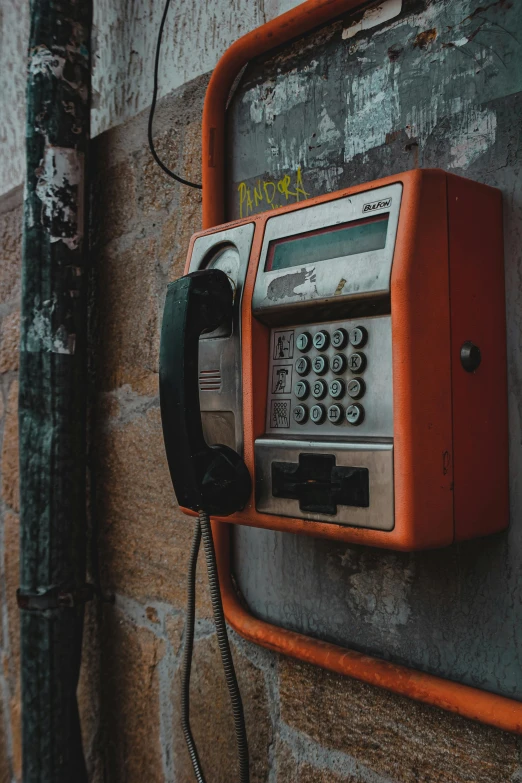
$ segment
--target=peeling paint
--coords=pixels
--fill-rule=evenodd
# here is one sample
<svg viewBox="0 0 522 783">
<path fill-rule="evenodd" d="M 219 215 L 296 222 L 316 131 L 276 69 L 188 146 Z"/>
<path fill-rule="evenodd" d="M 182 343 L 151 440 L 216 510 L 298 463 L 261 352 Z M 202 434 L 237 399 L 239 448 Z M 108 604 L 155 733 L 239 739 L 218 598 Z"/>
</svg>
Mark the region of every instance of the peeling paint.
<svg viewBox="0 0 522 783">
<path fill-rule="evenodd" d="M 28 73 L 33 76 L 40 74 L 51 74 L 58 78 L 62 78 L 64 66 L 66 61 L 65 58 L 54 54 L 46 46 L 39 46 L 29 53 Z"/>
<path fill-rule="evenodd" d="M 57 329 L 53 330 L 53 319 L 56 308 L 56 300 L 46 301 L 41 304 L 35 304 L 29 322 L 25 324 L 21 349 L 28 352 L 35 353 L 39 352 L 71 355 L 75 353 L 76 336 L 69 333 L 64 325 L 60 325 Z"/>
<path fill-rule="evenodd" d="M 318 127 L 317 143 L 321 145 L 336 142 L 341 138 L 342 134 L 328 114 L 326 107 L 323 107 L 321 111 Z"/>
<path fill-rule="evenodd" d="M 297 69 L 274 82 L 268 82 L 253 88 L 243 97 L 243 101 L 250 104 L 250 115 L 252 122 L 258 124 L 264 121 L 267 125 L 271 125 L 279 114 L 301 103 L 306 103 L 310 98 L 312 87 L 311 75 L 316 69 L 317 61 L 312 60 L 310 64 L 297 71 Z"/>
<path fill-rule="evenodd" d="M 94 4 L 93 49 L 93 106 L 91 114 L 91 131 L 94 136 L 131 118 L 150 106 L 152 91 L 153 59 L 161 16 L 161 8 L 144 0 L 100 0 Z M 213 69 L 221 55 L 236 39 L 268 20 L 298 5 L 302 0 L 240 0 L 205 0 L 187 5 L 183 0 L 172 0 L 164 31 L 159 73 L 159 97 L 166 95 L 187 82 Z M 29 34 L 29 3 L 16 0 L 2 0 L 0 35 L 0 93 L 3 105 L 10 106 L 0 117 L 0 194 L 18 186 L 24 178 L 24 159 L 25 89 L 28 65 L 26 53 Z M 33 74 L 40 69 L 60 69 L 60 57 L 41 51 L 35 51 L 28 62 Z M 79 42 L 76 52 L 81 55 L 83 44 Z"/>
<path fill-rule="evenodd" d="M 347 39 L 351 38 L 361 31 L 370 29 L 391 19 L 400 14 L 402 7 L 402 0 L 386 0 L 386 1 L 370 8 L 366 10 L 361 20 L 355 22 L 342 31 L 342 38 Z"/>
<path fill-rule="evenodd" d="M 400 71 L 400 65 L 391 63 L 388 58 L 381 68 L 373 70 L 368 73 L 354 78 L 351 84 L 351 89 L 347 96 L 348 110 L 345 126 L 345 138 L 344 161 L 349 162 L 357 156 L 385 143 L 387 135 L 396 127 L 400 118 L 400 102 L 398 90 L 398 78 Z"/>
<path fill-rule="evenodd" d="M 77 248 L 83 236 L 83 224 L 78 221 L 77 205 L 82 196 L 78 189 L 83 180 L 84 155 L 73 149 L 48 146 L 45 150 L 44 158 L 39 172 L 36 193 L 42 204 L 42 219 L 44 225 L 50 227 L 52 243 L 61 241 L 71 249 Z M 81 207 L 78 214 L 83 215 Z"/>
<path fill-rule="evenodd" d="M 462 127 L 452 139 L 450 150 L 451 159 L 449 165 L 452 168 L 466 169 L 476 160 L 495 144 L 496 138 L 497 119 L 495 113 L 489 109 L 479 110 L 468 108 L 463 120 Z"/>
<path fill-rule="evenodd" d="M 414 48 L 428 49 L 429 45 L 435 41 L 437 37 L 437 32 L 436 28 L 431 28 L 433 29 L 426 30 L 418 34 L 415 39 L 413 44 Z"/>
<path fill-rule="evenodd" d="M 360 557 L 351 550 L 345 550 L 343 566 L 352 572 L 349 578 L 350 589 L 347 595 L 347 599 L 354 609 L 363 616 L 365 622 L 378 628 L 385 625 L 394 636 L 407 624 L 411 614 L 410 597 L 411 588 L 414 578 L 414 571 L 411 565 L 405 568 L 400 557 L 391 556 L 388 560 L 385 568 L 378 571 L 371 567 L 372 555 L 368 555 L 368 564 L 365 557 Z"/>
</svg>

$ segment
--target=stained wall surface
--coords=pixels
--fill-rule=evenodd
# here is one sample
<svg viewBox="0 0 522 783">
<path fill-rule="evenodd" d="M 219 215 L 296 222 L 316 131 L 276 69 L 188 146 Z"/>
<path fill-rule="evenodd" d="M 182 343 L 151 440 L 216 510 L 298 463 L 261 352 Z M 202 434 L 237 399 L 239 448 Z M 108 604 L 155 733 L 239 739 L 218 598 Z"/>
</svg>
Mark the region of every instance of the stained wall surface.
<svg viewBox="0 0 522 783">
<path fill-rule="evenodd" d="M 146 110 L 100 134 L 92 145 L 92 173 L 91 465 L 90 580 L 100 578 L 104 593 L 114 601 L 88 604 L 81 680 L 79 694 L 90 783 L 189 783 L 193 780 L 179 720 L 179 683 L 185 615 L 187 564 L 193 524 L 176 507 L 163 448 L 158 401 L 158 345 L 165 285 L 182 273 L 189 238 L 201 225 L 201 193 L 183 188 L 168 180 L 151 160 L 146 144 L 147 115 Z M 516 783 L 522 779 L 520 738 L 273 654 L 230 634 L 245 705 L 254 783 Z M 19 523 L 17 397 L 21 235 L 21 189 L 0 199 L 0 597 L 0 783 L 22 780 L 21 759 L 18 613 L 14 597 L 18 581 Z M 208 781 L 227 783 L 237 778 L 233 733 L 212 618 L 203 564 L 199 567 L 192 723 Z M 353 606 L 353 594 L 377 634 L 388 634 L 394 619 L 398 641 L 405 628 L 396 586 L 403 579 L 405 600 L 412 600 L 405 562 L 391 558 L 388 564 L 367 551 L 341 572 L 338 553 L 316 542 L 316 558 L 324 564 L 323 575 L 341 573 L 329 598 Z M 155 142 L 166 164 L 197 180 L 200 176 L 202 105 L 209 74 L 204 73 L 168 92 L 158 107 Z M 391 168 L 405 155 L 405 168 L 416 164 L 402 148 L 415 139 L 379 142 L 376 153 L 369 147 L 346 166 L 372 164 L 370 178 L 385 170 L 372 155 L 380 154 Z M 517 115 L 495 142 L 514 178 L 505 195 L 516 203 Z M 512 265 L 508 284 L 512 396 L 517 394 L 514 384 L 520 281 Z M 349 45 L 366 42 L 370 50 L 402 17 L 363 31 L 360 15 L 353 18 L 362 29 Z M 492 541 L 489 550 L 453 554 L 467 565 L 468 578 L 473 579 L 474 569 L 508 544 Z M 249 176 L 295 177 L 295 167 L 268 168 L 263 153 L 252 159 Z M 411 35 L 425 34 L 434 26 L 420 3 L 412 10 Z M 434 557 L 430 579 L 442 584 L 447 566 Z M 481 587 L 483 593 L 505 583 L 505 576 L 494 574 Z M 395 45 L 405 47 L 409 26 L 396 29 Z M 347 184 L 362 170 L 348 170 L 347 179 L 331 180 L 331 188 Z M 313 167 L 303 158 L 304 182 L 313 184 Z M 301 623 L 309 622 L 308 597 L 303 595 Z M 510 259 L 517 260 L 515 231 L 511 229 Z M 231 179 L 231 205 L 238 196 L 239 179 Z M 445 139 L 443 130 L 433 141 L 433 158 Z M 260 579 L 262 560 L 253 558 L 250 565 Z M 258 123 L 250 124 L 260 138 L 270 133 Z M 286 552 L 279 545 L 275 553 L 286 570 Z M 441 648 L 451 645 L 454 629 L 439 641 Z M 339 153 L 333 132 L 331 154 L 339 162 Z M 459 0 L 463 18 L 469 11 L 469 3 Z M 519 439 L 511 443 L 515 461 L 519 452 Z M 338 28 L 334 26 L 321 40 L 326 44 Z M 295 48 L 291 57 L 305 56 L 307 49 Z M 512 399 L 511 419 L 517 427 L 516 406 Z M 253 87 L 260 74 L 247 74 Z M 332 175 L 345 164 L 333 162 Z M 296 610 L 283 619 L 295 622 Z M 306 563 L 307 552 L 294 553 Z M 513 211 L 512 224 L 522 216 Z M 389 81 L 381 85 L 386 96 Z"/>
</svg>

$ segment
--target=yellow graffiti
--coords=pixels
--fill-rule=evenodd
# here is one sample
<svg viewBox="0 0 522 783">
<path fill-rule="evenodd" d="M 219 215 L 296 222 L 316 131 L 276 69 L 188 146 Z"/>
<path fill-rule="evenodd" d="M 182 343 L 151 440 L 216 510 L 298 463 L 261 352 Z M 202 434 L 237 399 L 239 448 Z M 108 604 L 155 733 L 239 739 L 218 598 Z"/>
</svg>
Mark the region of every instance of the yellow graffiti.
<svg viewBox="0 0 522 783">
<path fill-rule="evenodd" d="M 302 198 L 307 199 L 310 195 L 305 189 L 300 166 L 295 173 L 293 182 L 291 176 L 287 174 L 277 181 L 259 179 L 253 186 L 248 186 L 244 181 L 238 184 L 240 218 L 247 217 L 260 206 L 273 209 L 284 205 L 288 203 L 299 202 Z"/>
</svg>

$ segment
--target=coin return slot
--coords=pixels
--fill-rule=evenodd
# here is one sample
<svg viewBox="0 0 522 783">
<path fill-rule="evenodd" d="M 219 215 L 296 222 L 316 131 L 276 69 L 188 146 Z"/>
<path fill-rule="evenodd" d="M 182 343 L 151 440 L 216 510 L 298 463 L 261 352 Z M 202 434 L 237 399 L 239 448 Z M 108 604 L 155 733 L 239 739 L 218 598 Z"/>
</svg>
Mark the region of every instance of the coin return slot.
<svg viewBox="0 0 522 783">
<path fill-rule="evenodd" d="M 272 493 L 274 497 L 298 500 L 301 512 L 336 515 L 338 505 L 362 507 L 369 507 L 369 472 L 367 468 L 336 466 L 336 458 L 332 455 L 310 454 L 300 453 L 298 463 L 280 462 L 273 462 L 271 467 L 272 479 Z"/>
</svg>

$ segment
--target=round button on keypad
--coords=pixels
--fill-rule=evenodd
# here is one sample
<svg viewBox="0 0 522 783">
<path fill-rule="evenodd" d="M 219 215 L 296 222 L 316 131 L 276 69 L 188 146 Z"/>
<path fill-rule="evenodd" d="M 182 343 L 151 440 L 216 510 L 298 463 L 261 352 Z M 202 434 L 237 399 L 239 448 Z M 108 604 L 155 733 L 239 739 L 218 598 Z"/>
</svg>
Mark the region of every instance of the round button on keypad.
<svg viewBox="0 0 522 783">
<path fill-rule="evenodd" d="M 298 375 L 303 376 L 307 375 L 310 371 L 311 365 L 310 358 L 303 356 L 297 359 L 295 363 L 295 368 Z"/>
<path fill-rule="evenodd" d="M 321 330 L 314 335 L 313 340 L 313 344 L 316 349 L 322 351 L 327 349 L 329 345 L 330 339 L 328 332 Z"/>
<path fill-rule="evenodd" d="M 350 397 L 354 399 L 359 399 L 364 395 L 366 388 L 365 382 L 360 378 L 354 378 L 349 381 L 347 387 L 347 391 Z"/>
<path fill-rule="evenodd" d="M 335 330 L 332 334 L 331 341 L 332 346 L 337 350 L 341 350 L 346 346 L 348 339 L 348 334 L 346 329 L 340 328 Z"/>
<path fill-rule="evenodd" d="M 322 399 L 326 396 L 327 390 L 327 385 L 325 381 L 320 379 L 316 379 L 312 384 L 311 388 L 312 396 L 316 399 Z"/>
<path fill-rule="evenodd" d="M 297 399 L 302 400 L 306 399 L 309 395 L 310 389 L 309 382 L 302 380 L 296 383 L 294 387 L 294 392 Z"/>
<path fill-rule="evenodd" d="M 364 419 L 364 409 L 361 404 L 356 403 L 349 406 L 346 410 L 346 419 L 349 424 L 356 426 L 361 424 Z"/>
<path fill-rule="evenodd" d="M 349 340 L 351 345 L 358 348 L 364 346 L 368 338 L 368 334 L 366 329 L 362 326 L 357 326 L 351 330 L 349 336 Z"/>
<path fill-rule="evenodd" d="M 345 390 L 345 382 L 339 379 L 333 379 L 329 384 L 329 393 L 332 398 L 336 399 L 340 399 L 344 396 Z"/>
<path fill-rule="evenodd" d="M 321 375 L 325 374 L 328 370 L 328 358 L 322 355 L 317 355 L 313 360 L 312 365 L 313 369 L 316 374 Z"/>
<path fill-rule="evenodd" d="M 308 417 L 308 410 L 306 406 L 302 405 L 297 405 L 293 410 L 293 417 L 295 422 L 299 424 L 303 424 L 307 421 Z"/>
<path fill-rule="evenodd" d="M 331 360 L 331 370 L 336 374 L 342 374 L 346 369 L 347 364 L 347 360 L 345 355 L 339 353 L 334 355 Z"/>
<path fill-rule="evenodd" d="M 351 372 L 355 374 L 361 373 L 365 370 L 367 362 L 365 354 L 361 352 L 354 352 L 349 356 L 348 361 L 348 366 Z"/>
<path fill-rule="evenodd" d="M 310 419 L 316 424 L 320 424 L 325 420 L 326 412 L 324 406 L 319 404 L 315 404 L 310 410 Z"/>
<path fill-rule="evenodd" d="M 312 340 L 311 335 L 307 332 L 302 332 L 297 336 L 296 341 L 296 345 L 298 350 L 302 352 L 307 352 L 310 348 L 312 344 Z"/>
<path fill-rule="evenodd" d="M 328 409 L 327 416 L 329 421 L 334 424 L 338 424 L 342 423 L 343 419 L 343 415 L 344 411 L 342 406 L 338 404 L 332 404 Z"/>
</svg>

